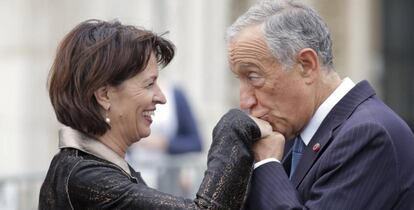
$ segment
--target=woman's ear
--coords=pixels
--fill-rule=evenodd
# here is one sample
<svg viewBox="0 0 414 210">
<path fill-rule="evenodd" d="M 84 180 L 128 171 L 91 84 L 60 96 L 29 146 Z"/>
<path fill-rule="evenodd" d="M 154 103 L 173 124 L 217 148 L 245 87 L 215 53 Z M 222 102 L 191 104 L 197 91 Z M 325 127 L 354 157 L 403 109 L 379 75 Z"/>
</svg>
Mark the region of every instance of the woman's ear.
<svg viewBox="0 0 414 210">
<path fill-rule="evenodd" d="M 101 106 L 104 110 L 108 111 L 111 105 L 109 96 L 108 95 L 109 88 L 108 85 L 106 85 L 99 88 L 94 92 L 94 97 L 95 95 L 96 100 Z"/>
</svg>

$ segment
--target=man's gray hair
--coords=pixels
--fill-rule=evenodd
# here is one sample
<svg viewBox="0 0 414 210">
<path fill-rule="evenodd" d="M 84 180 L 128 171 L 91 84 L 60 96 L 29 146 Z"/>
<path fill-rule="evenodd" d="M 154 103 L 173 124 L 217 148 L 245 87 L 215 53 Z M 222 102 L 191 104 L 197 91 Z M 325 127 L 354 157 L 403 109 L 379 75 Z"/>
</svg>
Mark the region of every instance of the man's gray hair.
<svg viewBox="0 0 414 210">
<path fill-rule="evenodd" d="M 333 69 L 332 41 L 330 35 L 327 25 L 317 13 L 311 8 L 299 2 L 290 0 L 260 0 L 244 14 L 237 19 L 229 28 L 227 32 L 227 40 L 229 41 L 242 30 L 247 27 L 257 25 L 263 23 L 263 29 L 265 40 L 273 55 L 282 64 L 284 68 L 293 66 L 296 62 L 295 57 L 300 50 L 306 48 L 311 48 L 316 51 L 323 65 L 329 69 Z"/>
</svg>

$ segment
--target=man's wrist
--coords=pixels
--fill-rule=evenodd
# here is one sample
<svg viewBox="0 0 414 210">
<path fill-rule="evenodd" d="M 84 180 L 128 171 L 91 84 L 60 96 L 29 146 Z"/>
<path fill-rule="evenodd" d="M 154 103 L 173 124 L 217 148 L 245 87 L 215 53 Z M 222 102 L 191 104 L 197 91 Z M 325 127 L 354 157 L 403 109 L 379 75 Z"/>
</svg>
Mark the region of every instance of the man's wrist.
<svg viewBox="0 0 414 210">
<path fill-rule="evenodd" d="M 276 162 L 280 163 L 280 160 L 279 160 L 275 158 L 267 158 L 262 160 L 261 160 L 255 163 L 254 165 L 254 169 L 258 168 L 260 166 L 270 162 Z"/>
</svg>

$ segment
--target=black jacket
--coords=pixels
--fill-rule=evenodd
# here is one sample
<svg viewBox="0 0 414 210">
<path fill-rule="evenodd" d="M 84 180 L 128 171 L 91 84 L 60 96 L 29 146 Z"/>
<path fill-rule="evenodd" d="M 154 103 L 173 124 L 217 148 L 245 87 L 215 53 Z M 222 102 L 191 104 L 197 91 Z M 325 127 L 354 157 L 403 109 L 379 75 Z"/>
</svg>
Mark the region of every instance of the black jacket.
<svg viewBox="0 0 414 210">
<path fill-rule="evenodd" d="M 157 191 L 146 186 L 140 175 L 129 166 L 129 172 L 116 164 L 75 148 L 63 148 L 53 159 L 40 192 L 39 209 L 43 210 L 78 209 L 86 210 L 91 209 L 219 209 L 240 209 L 245 199 L 246 190 L 252 170 L 253 158 L 251 151 L 251 146 L 254 141 L 260 138 L 260 131 L 256 124 L 246 115 L 238 110 L 230 110 L 220 121 L 214 129 L 212 144 L 208 154 L 208 165 L 205 175 L 195 199 L 193 200 L 178 197 Z"/>
</svg>

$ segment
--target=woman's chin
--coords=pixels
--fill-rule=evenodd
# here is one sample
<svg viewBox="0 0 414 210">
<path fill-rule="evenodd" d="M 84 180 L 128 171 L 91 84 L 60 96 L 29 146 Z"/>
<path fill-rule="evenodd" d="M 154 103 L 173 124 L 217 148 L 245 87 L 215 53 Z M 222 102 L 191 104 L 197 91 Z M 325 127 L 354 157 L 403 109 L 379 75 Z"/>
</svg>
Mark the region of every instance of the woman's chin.
<svg viewBox="0 0 414 210">
<path fill-rule="evenodd" d="M 150 136 L 151 132 L 151 131 L 149 128 L 148 131 L 144 133 L 139 137 L 141 138 L 145 138 L 149 136 Z"/>
</svg>

